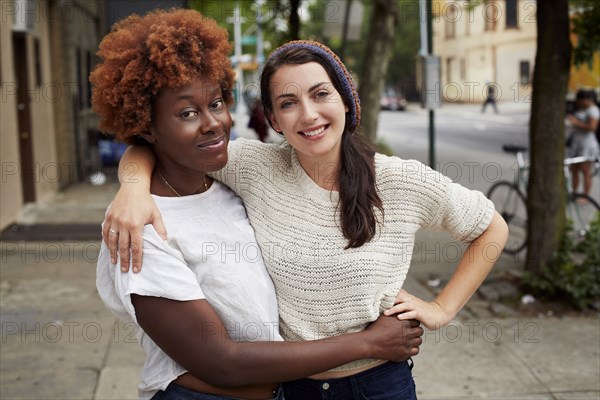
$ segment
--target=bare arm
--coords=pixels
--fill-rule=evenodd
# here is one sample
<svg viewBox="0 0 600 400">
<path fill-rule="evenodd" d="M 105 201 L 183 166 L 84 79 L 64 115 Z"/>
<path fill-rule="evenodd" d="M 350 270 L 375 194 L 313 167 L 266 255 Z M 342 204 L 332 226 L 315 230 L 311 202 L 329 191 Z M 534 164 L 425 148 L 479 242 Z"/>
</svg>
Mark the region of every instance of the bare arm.
<svg viewBox="0 0 600 400">
<path fill-rule="evenodd" d="M 385 311 L 385 315 L 399 314 L 398 319 L 416 319 L 420 321 L 429 329 L 438 329 L 451 321 L 480 286 L 491 270 L 505 245 L 508 235 L 508 227 L 501 216 L 496 211 L 491 222 L 486 230 L 468 246 L 460 261 L 456 270 L 448 283 L 433 302 L 426 302 L 414 296 L 403 290 L 398 294 L 395 306 Z"/>
<path fill-rule="evenodd" d="M 573 115 L 569 115 L 568 118 L 572 125 L 582 130 L 587 131 L 592 131 L 592 132 L 596 131 L 597 127 L 598 127 L 599 119 L 591 118 L 589 118 L 587 122 L 582 121 L 578 119 Z"/>
<path fill-rule="evenodd" d="M 400 361 L 417 354 L 423 331 L 416 321 L 399 321 L 395 318 L 381 317 L 364 331 L 321 340 L 298 342 L 235 342 L 228 337 L 224 326 L 206 300 L 186 301 L 177 301 L 163 298 L 133 295 L 132 300 L 140 326 L 170 357 L 198 378 L 212 385 L 226 388 L 257 384 L 278 382 L 301 378 L 324 371 L 357 359 L 372 358 Z"/>
<path fill-rule="evenodd" d="M 155 158 L 151 149 L 145 146 L 129 146 L 123 156 L 119 164 L 119 179 L 121 183 L 121 187 L 105 217 L 102 234 L 105 241 L 110 251 L 112 263 L 116 263 L 117 251 L 119 251 L 122 272 L 128 271 L 130 262 L 129 252 L 131 247 L 131 256 L 134 272 L 140 272 L 142 260 L 142 236 L 143 226 L 149 223 L 153 224 L 158 234 L 166 241 L 167 233 L 161 215 L 150 195 L 150 182 L 155 163 Z"/>
</svg>

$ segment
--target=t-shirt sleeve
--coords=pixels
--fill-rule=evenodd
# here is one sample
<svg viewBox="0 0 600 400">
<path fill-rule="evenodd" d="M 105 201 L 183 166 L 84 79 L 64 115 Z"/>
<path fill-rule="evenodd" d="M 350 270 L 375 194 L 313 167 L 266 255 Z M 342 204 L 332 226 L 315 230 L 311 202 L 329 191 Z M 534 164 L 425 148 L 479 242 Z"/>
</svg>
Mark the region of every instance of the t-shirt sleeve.
<svg viewBox="0 0 600 400">
<path fill-rule="evenodd" d="M 589 107 L 588 116 L 589 118 L 594 119 L 600 119 L 600 108 L 599 108 L 596 106 L 591 106 L 593 107 Z"/>
<path fill-rule="evenodd" d="M 137 322 L 133 305 L 131 301 L 131 295 L 136 294 L 146 296 L 161 297 L 173 300 L 184 301 L 196 300 L 205 298 L 196 275 L 188 266 L 180 252 L 161 239 L 158 234 L 151 225 L 146 225 L 143 234 L 143 252 L 142 271 L 136 274 L 131 271 L 124 273 L 117 267 L 121 261 L 117 260 L 117 265 L 110 263 L 110 253 L 103 242 L 99 255 L 97 274 L 97 286 L 100 296 L 108 308 L 119 318 L 125 320 L 130 318 Z"/>
</svg>

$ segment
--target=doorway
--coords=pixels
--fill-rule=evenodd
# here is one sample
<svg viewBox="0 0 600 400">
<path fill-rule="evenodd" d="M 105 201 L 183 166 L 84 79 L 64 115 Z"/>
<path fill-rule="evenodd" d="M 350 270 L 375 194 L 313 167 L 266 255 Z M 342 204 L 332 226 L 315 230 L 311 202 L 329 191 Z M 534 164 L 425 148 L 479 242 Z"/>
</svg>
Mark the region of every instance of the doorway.
<svg viewBox="0 0 600 400">
<path fill-rule="evenodd" d="M 33 158 L 31 107 L 29 94 L 28 73 L 29 66 L 27 54 L 27 44 L 26 35 L 21 33 L 13 33 L 13 55 L 17 89 L 17 120 L 19 140 L 20 164 L 21 177 L 24 203 L 35 202 L 35 172 Z"/>
</svg>

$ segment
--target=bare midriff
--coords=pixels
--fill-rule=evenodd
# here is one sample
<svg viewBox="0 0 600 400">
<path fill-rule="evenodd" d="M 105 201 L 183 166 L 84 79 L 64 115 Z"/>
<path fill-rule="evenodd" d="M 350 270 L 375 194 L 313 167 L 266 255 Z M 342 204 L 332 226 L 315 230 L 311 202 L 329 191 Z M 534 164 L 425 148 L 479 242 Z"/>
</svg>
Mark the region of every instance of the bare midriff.
<svg viewBox="0 0 600 400">
<path fill-rule="evenodd" d="M 211 385 L 197 378 L 189 373 L 185 373 L 173 381 L 173 383 L 194 391 L 211 394 L 238 398 L 252 400 L 261 400 L 272 399 L 278 387 L 278 384 L 270 384 L 256 385 L 232 388 L 222 388 Z"/>
<path fill-rule="evenodd" d="M 379 360 L 371 364 L 360 368 L 342 371 L 328 371 L 310 376 L 310 379 L 320 380 L 337 379 L 346 377 L 354 375 L 361 372 L 366 371 L 373 368 L 383 364 L 387 362 L 386 360 Z"/>
</svg>

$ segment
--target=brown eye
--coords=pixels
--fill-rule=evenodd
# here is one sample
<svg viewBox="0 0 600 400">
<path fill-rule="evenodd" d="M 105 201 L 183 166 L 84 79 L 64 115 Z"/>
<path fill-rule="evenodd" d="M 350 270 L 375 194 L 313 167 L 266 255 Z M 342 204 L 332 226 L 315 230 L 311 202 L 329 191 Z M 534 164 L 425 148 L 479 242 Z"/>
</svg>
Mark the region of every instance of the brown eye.
<svg viewBox="0 0 600 400">
<path fill-rule="evenodd" d="M 190 111 L 185 111 L 180 114 L 180 117 L 183 119 L 191 119 L 197 116 L 199 114 L 195 111 L 194 111 L 188 110 Z"/>
<path fill-rule="evenodd" d="M 222 108 L 223 108 L 224 104 L 225 104 L 223 100 L 224 99 L 219 99 L 212 103 L 211 108 L 213 110 L 218 110 Z"/>
</svg>

